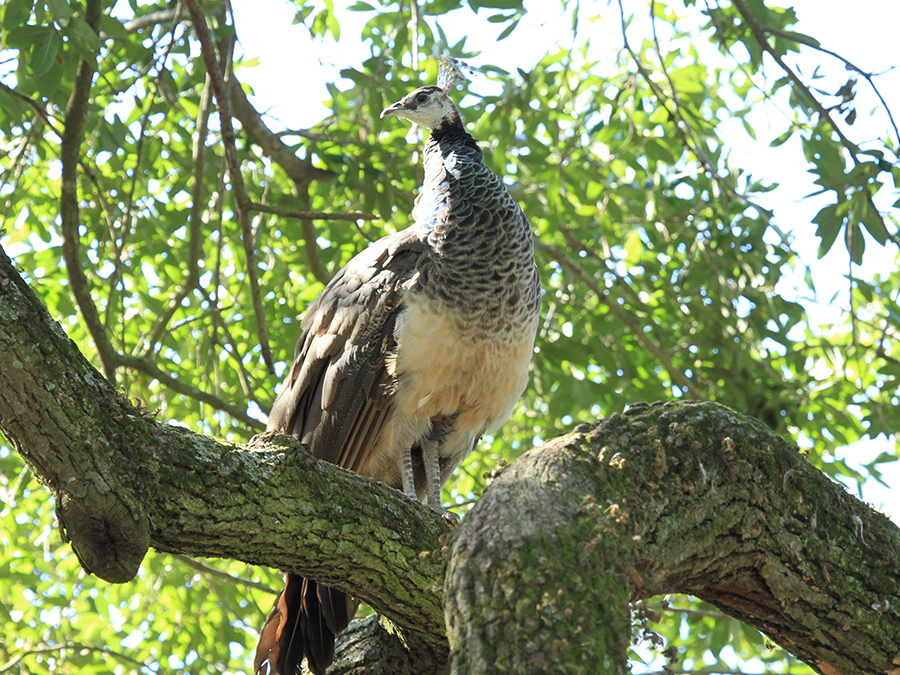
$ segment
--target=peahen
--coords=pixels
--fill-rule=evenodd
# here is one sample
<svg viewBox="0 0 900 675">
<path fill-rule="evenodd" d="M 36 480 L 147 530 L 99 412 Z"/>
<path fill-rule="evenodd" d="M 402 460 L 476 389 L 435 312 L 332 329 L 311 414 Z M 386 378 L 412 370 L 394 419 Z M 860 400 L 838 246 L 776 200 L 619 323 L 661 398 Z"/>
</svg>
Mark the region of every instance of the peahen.
<svg viewBox="0 0 900 675">
<path fill-rule="evenodd" d="M 445 85 L 420 87 L 383 111 L 381 117 L 401 117 L 432 131 L 424 149 L 424 183 L 413 210 L 414 226 L 376 241 L 342 268 L 307 312 L 291 366 L 270 415 L 267 429 L 295 435 L 319 458 L 398 488 L 442 511 L 439 490 L 485 432 L 502 424 L 510 415 L 526 385 L 540 309 L 540 282 L 529 221 L 496 175 L 483 163 L 483 155 L 447 94 L 454 77 L 444 77 Z M 256 673 L 298 674 L 304 656 L 314 674 L 322 675 L 333 660 L 335 636 L 349 624 L 358 601 L 313 581 L 288 573 L 285 586 L 261 632 L 255 665 Z"/>
</svg>

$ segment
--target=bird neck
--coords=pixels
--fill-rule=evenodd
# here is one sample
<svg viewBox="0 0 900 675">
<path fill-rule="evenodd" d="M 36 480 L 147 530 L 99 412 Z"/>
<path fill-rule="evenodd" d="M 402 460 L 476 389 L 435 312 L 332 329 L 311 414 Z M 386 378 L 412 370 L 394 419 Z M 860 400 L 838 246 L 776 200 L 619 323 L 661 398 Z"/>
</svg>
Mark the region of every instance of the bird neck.
<svg viewBox="0 0 900 675">
<path fill-rule="evenodd" d="M 425 145 L 425 154 L 427 159 L 428 154 L 436 151 L 441 155 L 445 157 L 452 152 L 459 152 L 468 149 L 474 149 L 482 160 L 483 155 L 472 135 L 466 131 L 458 115 L 455 119 L 444 120 L 441 125 L 432 130 L 431 134 Z"/>
</svg>

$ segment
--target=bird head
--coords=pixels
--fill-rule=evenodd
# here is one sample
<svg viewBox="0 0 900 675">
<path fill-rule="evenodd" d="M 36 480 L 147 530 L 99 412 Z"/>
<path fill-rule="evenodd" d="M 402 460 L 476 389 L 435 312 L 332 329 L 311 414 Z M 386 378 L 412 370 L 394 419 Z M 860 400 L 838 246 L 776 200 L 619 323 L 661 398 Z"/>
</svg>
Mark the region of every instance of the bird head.
<svg viewBox="0 0 900 675">
<path fill-rule="evenodd" d="M 399 101 L 384 109 L 381 113 L 380 118 L 391 116 L 401 117 L 423 127 L 434 130 L 446 125 L 461 125 L 460 115 L 444 89 L 433 85 L 418 88 Z"/>
</svg>

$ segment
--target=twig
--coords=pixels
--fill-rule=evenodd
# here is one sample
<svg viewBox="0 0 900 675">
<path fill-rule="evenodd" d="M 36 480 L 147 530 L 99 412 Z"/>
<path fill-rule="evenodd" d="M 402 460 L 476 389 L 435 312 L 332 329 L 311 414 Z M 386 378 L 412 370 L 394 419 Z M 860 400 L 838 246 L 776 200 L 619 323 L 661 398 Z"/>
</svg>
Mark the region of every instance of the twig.
<svg viewBox="0 0 900 675">
<path fill-rule="evenodd" d="M 649 71 L 645 68 L 638 55 L 631 46 L 627 36 L 625 14 L 622 0 L 618 0 L 622 32 L 623 44 L 626 50 L 632 58 L 641 76 L 658 100 L 664 104 L 671 103 L 667 108 L 676 120 L 675 129 L 681 137 L 684 145 L 695 157 L 704 170 L 708 172 L 715 182 L 724 188 L 726 194 L 734 197 L 743 203 L 756 208 L 768 223 L 768 219 L 765 215 L 765 211 L 756 206 L 748 197 L 738 191 L 737 187 L 718 172 L 717 168 L 709 158 L 703 148 L 701 143 L 694 143 L 688 135 L 688 131 L 694 132 L 694 127 L 686 118 L 676 98 L 674 89 L 671 96 L 667 96 L 656 84 Z M 668 75 L 663 68 L 665 75 L 668 81 Z"/>
<path fill-rule="evenodd" d="M 0 666 L 0 673 L 4 673 L 10 671 L 18 665 L 24 659 L 29 656 L 33 655 L 49 653 L 58 653 L 63 650 L 75 652 L 96 652 L 107 655 L 142 668 L 152 665 L 153 662 L 148 663 L 134 659 L 122 653 L 111 650 L 108 646 L 99 647 L 70 642 L 62 644 L 26 650 L 20 653 L 8 662 Z"/>
<path fill-rule="evenodd" d="M 189 235 L 188 254 L 186 263 L 187 273 L 178 292 L 172 297 L 149 337 L 147 346 L 144 351 L 144 357 L 151 355 L 175 313 L 180 308 L 183 301 L 199 281 L 199 262 L 202 252 L 202 226 L 204 187 L 203 176 L 206 158 L 206 144 L 211 103 L 211 90 L 208 74 L 201 95 L 193 150 L 191 207 L 189 217 Z"/>
<path fill-rule="evenodd" d="M 60 132 L 54 125 L 39 102 L 15 90 L 0 82 L 0 90 L 23 102 L 31 108 L 34 112 L 45 124 L 52 131 L 61 139 L 63 138 L 63 132 Z"/>
<path fill-rule="evenodd" d="M 136 217 L 133 216 L 137 181 L 141 173 L 140 168 L 143 158 L 144 142 L 147 135 L 147 130 L 151 108 L 160 88 L 160 76 L 164 72 L 166 61 L 176 43 L 175 34 L 183 11 L 180 4 L 171 16 L 172 24 L 169 30 L 169 42 L 160 55 L 156 56 L 141 77 L 150 71 L 156 65 L 157 71 L 150 94 L 147 98 L 146 109 L 142 112 L 140 130 L 135 149 L 135 159 L 130 187 L 122 220 L 120 241 L 112 240 L 115 251 L 113 272 L 109 277 L 110 292 L 107 304 L 107 313 L 109 317 L 117 303 L 117 289 L 122 280 L 122 256 L 127 246 L 128 236 L 134 229 L 131 225 Z M 126 348 L 125 326 L 123 321 L 122 328 L 122 349 Z M 141 341 L 139 338 L 133 349 L 134 354 L 140 351 Z M 155 50 L 158 45 L 157 41 L 153 46 Z M 144 353 L 152 353 L 152 349 Z"/>
<path fill-rule="evenodd" d="M 279 139 L 288 136 L 296 136 L 308 139 L 308 140 L 324 142 L 325 141 L 330 141 L 337 145 L 346 144 L 346 141 L 336 141 L 326 134 L 313 132 L 301 129 L 294 130 L 289 129 L 273 134 Z"/>
<path fill-rule="evenodd" d="M 843 145 L 847 150 L 855 167 L 861 163 L 857 156 L 861 149 L 847 137 L 833 119 L 830 113 L 794 71 L 787 65 L 779 54 L 772 48 L 767 39 L 767 28 L 761 25 L 753 14 L 746 6 L 743 0 L 733 0 L 734 5 L 759 44 L 761 49 L 770 55 L 776 63 L 780 66 L 818 114 L 820 120 L 825 119 L 831 128 L 839 137 Z M 880 218 L 880 212 L 876 209 L 873 201 L 871 188 L 866 188 L 868 204 Z M 888 231 L 887 236 L 890 241 L 897 243 L 897 237 Z"/>
<path fill-rule="evenodd" d="M 755 16 L 745 5 L 743 0 L 733 0 L 733 5 L 748 27 L 762 50 L 770 55 L 773 59 L 785 72 L 794 84 L 802 93 L 809 103 L 823 119 L 827 120 L 832 129 L 851 153 L 854 163 L 857 163 L 856 157 L 857 145 L 851 142 L 832 119 L 829 112 L 813 94 L 806 85 L 792 69 L 786 64 L 782 58 L 771 46 L 766 38 L 765 28 L 758 22 Z"/>
<path fill-rule="evenodd" d="M 330 180 L 336 176 L 335 172 L 313 166 L 310 160 L 298 157 L 293 149 L 286 145 L 277 134 L 273 133 L 264 123 L 261 116 L 248 100 L 240 84 L 234 76 L 227 81 L 229 99 L 232 106 L 232 113 L 237 118 L 250 142 L 262 148 L 263 154 L 283 169 L 289 178 L 299 187 L 315 180 Z"/>
<path fill-rule="evenodd" d="M 136 18 L 123 24 L 124 29 L 128 32 L 132 33 L 142 29 L 153 26 L 157 24 L 166 23 L 177 19 L 179 14 L 179 8 L 155 12 Z"/>
<path fill-rule="evenodd" d="M 344 213 L 332 213 L 286 210 L 280 209 L 263 204 L 252 202 L 248 204 L 249 211 L 251 210 L 278 215 L 283 217 L 299 219 L 355 221 L 360 220 L 377 220 L 379 216 L 369 213 L 356 212 Z"/>
<path fill-rule="evenodd" d="M 221 570 L 208 566 L 185 555 L 175 554 L 172 557 L 182 562 L 192 568 L 205 574 L 226 580 L 230 582 L 259 590 L 274 595 L 279 592 L 266 584 L 230 574 Z"/>
<path fill-rule="evenodd" d="M 861 75 L 868 83 L 880 101 L 884 110 L 888 116 L 891 125 L 900 144 L 900 132 L 890 109 L 881 93 L 875 84 L 873 79 L 875 75 L 866 72 L 839 54 L 822 46 L 815 41 L 801 34 L 791 33 L 765 26 L 761 26 L 762 30 L 767 34 L 799 43 L 818 51 L 827 54 L 840 61 L 849 69 Z"/>
<path fill-rule="evenodd" d="M 274 366 L 266 327 L 264 310 L 256 265 L 256 258 L 248 209 L 250 201 L 245 188 L 237 155 L 234 129 L 231 116 L 229 101 L 226 94 L 226 84 L 222 77 L 209 30 L 205 18 L 196 0 L 185 0 L 200 46 L 218 108 L 221 128 L 229 175 L 235 198 L 235 208 L 242 230 L 242 237 L 246 258 L 246 276 L 249 282 L 256 323 L 257 334 L 263 359 L 270 373 L 274 373 Z M 229 62 L 226 72 L 231 70 Z"/>
<path fill-rule="evenodd" d="M 119 355 L 118 364 L 136 370 L 152 377 L 168 388 L 174 391 L 209 405 L 215 409 L 227 413 L 244 424 L 249 429 L 259 431 L 265 431 L 265 424 L 249 416 L 245 410 L 197 388 L 186 384 L 180 380 L 164 372 L 153 362 L 147 359 L 128 355 Z"/>
</svg>

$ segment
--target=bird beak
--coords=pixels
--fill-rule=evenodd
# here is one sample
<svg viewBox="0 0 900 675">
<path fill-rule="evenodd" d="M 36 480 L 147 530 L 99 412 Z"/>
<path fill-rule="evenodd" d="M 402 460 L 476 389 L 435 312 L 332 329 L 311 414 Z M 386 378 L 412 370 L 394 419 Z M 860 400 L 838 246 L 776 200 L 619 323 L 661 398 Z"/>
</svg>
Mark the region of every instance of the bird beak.
<svg viewBox="0 0 900 675">
<path fill-rule="evenodd" d="M 388 116 L 398 116 L 405 108 L 403 101 L 399 101 L 384 109 L 380 114 L 380 118 L 384 118 Z"/>
</svg>

